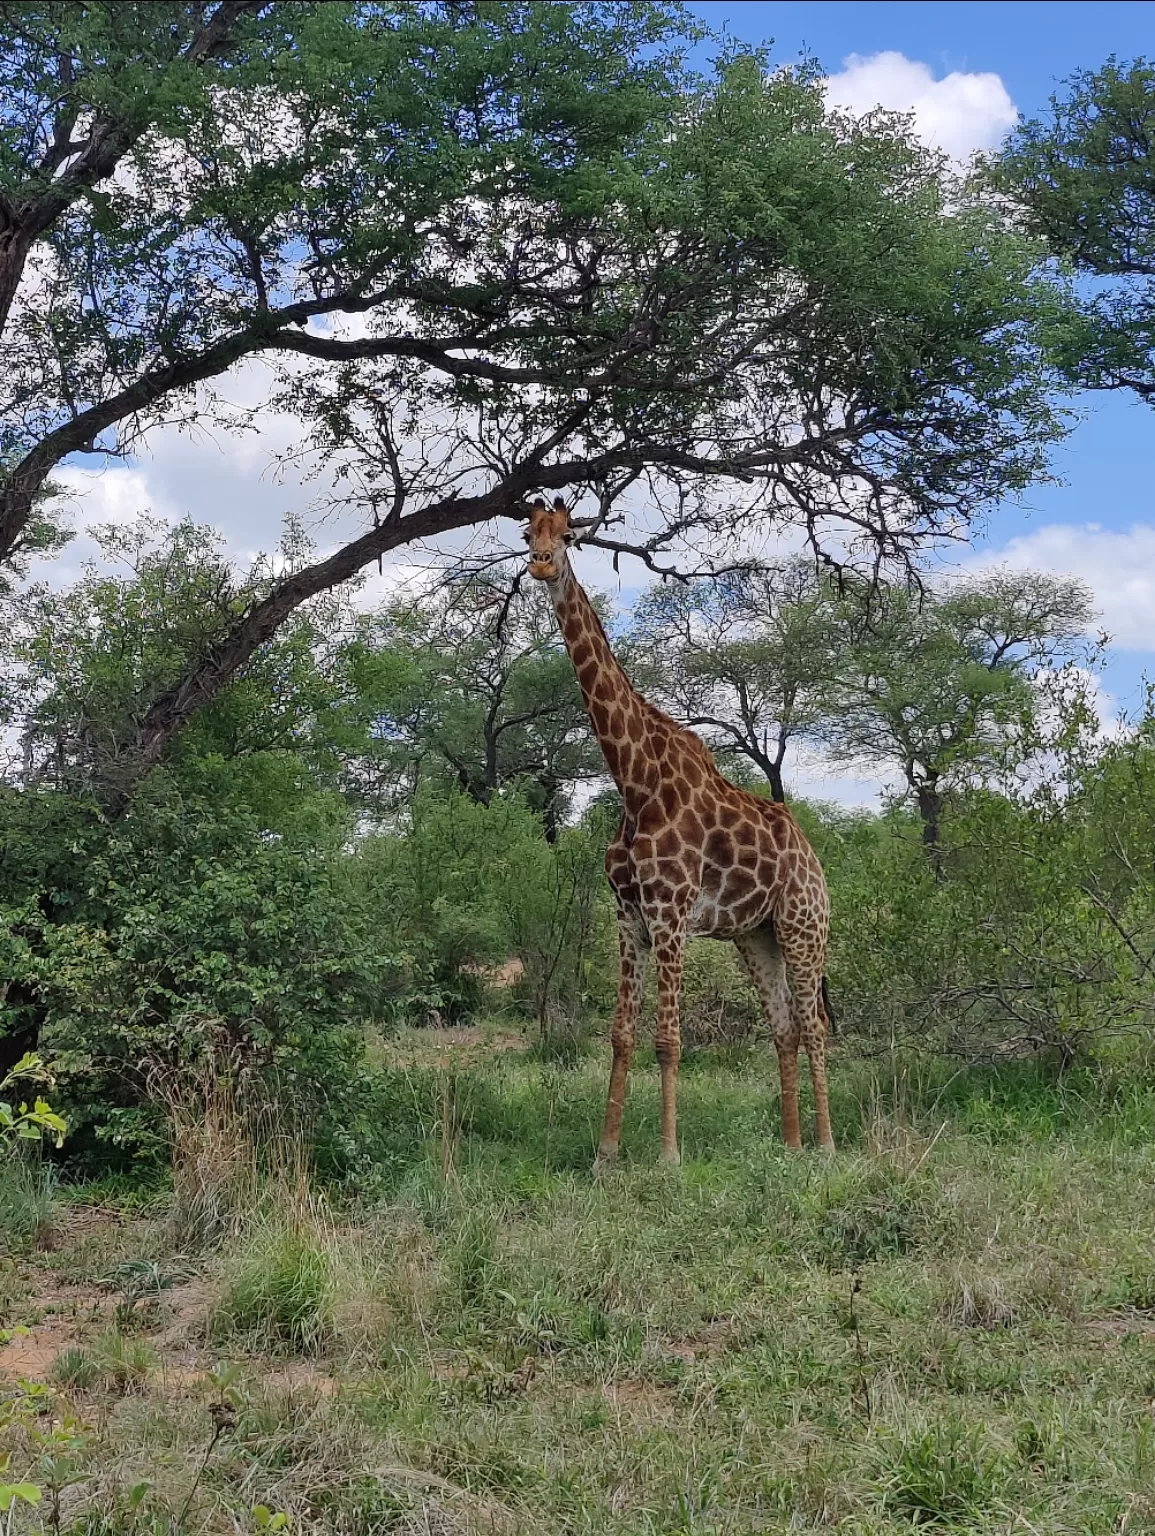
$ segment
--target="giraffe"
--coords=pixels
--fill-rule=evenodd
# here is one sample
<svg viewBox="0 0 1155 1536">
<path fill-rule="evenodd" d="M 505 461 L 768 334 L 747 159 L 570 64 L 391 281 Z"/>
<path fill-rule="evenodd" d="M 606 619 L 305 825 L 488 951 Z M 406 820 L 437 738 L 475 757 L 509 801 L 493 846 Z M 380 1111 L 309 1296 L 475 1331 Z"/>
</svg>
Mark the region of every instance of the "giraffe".
<svg viewBox="0 0 1155 1536">
<path fill-rule="evenodd" d="M 654 951 L 658 989 L 656 1044 L 662 1087 L 661 1158 L 672 1165 L 680 1162 L 676 1118 L 676 1087 L 680 1053 L 679 1003 L 685 941 L 697 934 L 733 940 L 757 991 L 775 1044 L 779 1064 L 783 1139 L 789 1148 L 801 1147 L 798 1095 L 798 1051 L 801 1043 L 810 1059 L 819 1146 L 833 1151 L 826 1080 L 824 966 L 829 924 L 829 899 L 821 864 L 788 808 L 735 787 L 722 776 L 706 743 L 639 695 L 613 653 L 603 626 L 570 565 L 567 548 L 580 534 L 560 496 L 550 509 L 539 496 L 528 511 L 529 575 L 547 584 L 594 731 L 623 802 L 623 816 L 606 856 L 606 872 L 617 903 L 620 975 L 612 1033 L 612 1063 L 606 1111 L 594 1169 L 600 1172 L 616 1161 L 647 953 Z"/>
</svg>

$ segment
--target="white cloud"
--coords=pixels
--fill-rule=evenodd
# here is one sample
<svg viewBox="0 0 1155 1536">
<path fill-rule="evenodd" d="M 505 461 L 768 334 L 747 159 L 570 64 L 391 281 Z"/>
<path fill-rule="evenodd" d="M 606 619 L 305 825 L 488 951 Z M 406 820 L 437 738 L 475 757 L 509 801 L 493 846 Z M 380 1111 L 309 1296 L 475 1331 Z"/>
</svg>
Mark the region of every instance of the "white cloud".
<svg viewBox="0 0 1155 1536">
<path fill-rule="evenodd" d="M 53 472 L 52 481 L 64 491 L 63 501 L 72 515 L 72 525 L 79 532 L 98 525 L 131 523 L 142 513 L 150 512 L 159 517 L 172 517 L 176 512 L 142 468 L 113 465 L 95 470 L 69 465 Z"/>
<path fill-rule="evenodd" d="M 843 60 L 843 70 L 827 78 L 826 89 L 828 103 L 860 116 L 877 107 L 913 114 L 916 132 L 923 141 L 962 161 L 978 150 L 993 147 L 1016 122 L 1019 115 L 999 75 L 991 72 L 966 73 L 956 70 L 937 81 L 929 65 L 909 58 L 897 51 L 890 50 L 867 56 L 852 54 Z"/>
<path fill-rule="evenodd" d="M 1125 651 L 1155 651 L 1155 524 L 1135 523 L 1126 531 L 1107 530 L 1094 523 L 1078 525 L 1051 524 L 1015 538 L 1002 548 L 980 556 L 969 569 L 987 569 L 994 566 L 1048 571 L 1055 574 L 1077 576 L 1090 586 L 1099 615 L 1096 624 L 1110 635 L 1113 648 Z"/>
<path fill-rule="evenodd" d="M 902 794 L 904 787 L 900 772 L 886 763 L 848 765 L 833 761 L 823 750 L 796 744 L 784 767 L 787 797 L 831 803 L 847 810 L 879 810 L 884 797 Z"/>
</svg>

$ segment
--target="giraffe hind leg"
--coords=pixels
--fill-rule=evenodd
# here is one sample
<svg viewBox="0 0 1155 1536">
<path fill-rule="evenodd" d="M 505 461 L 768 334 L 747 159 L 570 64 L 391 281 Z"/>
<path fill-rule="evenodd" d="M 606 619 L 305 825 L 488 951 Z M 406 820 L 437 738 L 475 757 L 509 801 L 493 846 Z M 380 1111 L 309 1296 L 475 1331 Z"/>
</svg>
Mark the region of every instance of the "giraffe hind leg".
<svg viewBox="0 0 1155 1536">
<path fill-rule="evenodd" d="M 791 1003 L 787 989 L 785 961 L 772 926 L 767 926 L 736 938 L 734 942 L 758 993 L 774 1042 L 778 1059 L 781 1090 L 782 1134 L 787 1146 L 795 1150 L 801 1146 L 798 1094 L 798 1054 L 800 1034 L 791 1010 Z"/>
<path fill-rule="evenodd" d="M 794 1028 L 809 1060 L 814 1094 L 817 1138 L 819 1146 L 828 1151 L 834 1151 L 829 1109 L 825 1050 L 827 1019 L 822 997 L 825 950 L 825 933 L 816 936 L 811 930 L 795 932 L 790 924 L 779 919 L 776 927 L 789 981 L 789 1005 Z"/>
</svg>

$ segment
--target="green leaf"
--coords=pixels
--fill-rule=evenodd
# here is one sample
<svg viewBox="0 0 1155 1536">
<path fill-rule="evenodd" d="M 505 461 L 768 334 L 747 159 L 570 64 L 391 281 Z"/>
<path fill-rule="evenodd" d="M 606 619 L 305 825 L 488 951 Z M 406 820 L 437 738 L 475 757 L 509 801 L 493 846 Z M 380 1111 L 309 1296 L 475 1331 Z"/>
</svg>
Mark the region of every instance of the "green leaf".
<svg viewBox="0 0 1155 1536">
<path fill-rule="evenodd" d="M 16 1484 L 0 1484 L 0 1511 L 8 1511 L 18 1499 L 32 1506 L 36 1506 L 41 1502 L 42 1491 L 37 1485 L 27 1482 Z"/>
</svg>

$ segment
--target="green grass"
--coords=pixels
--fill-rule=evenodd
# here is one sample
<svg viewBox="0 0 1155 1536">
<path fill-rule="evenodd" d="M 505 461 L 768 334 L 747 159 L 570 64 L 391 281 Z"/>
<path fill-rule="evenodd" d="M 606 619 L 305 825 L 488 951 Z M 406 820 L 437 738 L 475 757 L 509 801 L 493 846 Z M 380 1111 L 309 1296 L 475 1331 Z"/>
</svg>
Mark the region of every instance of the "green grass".
<svg viewBox="0 0 1155 1536">
<path fill-rule="evenodd" d="M 1134 1533 L 1155 1531 L 1155 1093 L 1141 1073 L 1077 1073 L 1061 1083 L 1022 1068 L 991 1074 L 834 1063 L 836 1158 L 789 1154 L 779 1145 L 774 1061 L 760 1052 L 696 1055 L 681 1084 L 682 1169 L 659 1167 L 657 1073 L 644 1063 L 631 1080 L 622 1168 L 598 1185 L 588 1171 L 602 1105 L 604 1063 L 581 1059 L 571 1066 L 497 1053 L 446 1075 L 434 1066 L 381 1067 L 372 1086 L 371 1147 L 331 1224 L 264 1216 L 241 1246 L 222 1250 L 216 1348 L 242 1362 L 237 1430 L 221 1441 L 195 1498 L 193 1530 L 246 1529 L 253 1504 L 284 1510 L 309 1531 L 603 1533 L 609 1536 L 777 1531 Z M 153 1476 L 149 1518 L 180 1505 L 206 1436 L 204 1404 L 150 1385 L 101 1408 L 108 1482 L 103 1508 L 114 1511 L 121 1481 Z M 315 1376 L 279 1377 L 286 1351 L 309 1351 Z"/>
<path fill-rule="evenodd" d="M 0 1152 L 0 1253 L 23 1251 L 50 1236 L 55 1207 L 55 1185 L 52 1166 L 17 1155 Z"/>
<path fill-rule="evenodd" d="M 214 1320 L 214 1336 L 223 1342 L 238 1334 L 255 1333 L 272 1349 L 281 1346 L 304 1353 L 318 1350 L 332 1334 L 333 1267 L 331 1257 L 315 1227 L 289 1213 L 276 1212 L 266 1218 L 229 1266 L 226 1289 Z"/>
</svg>

